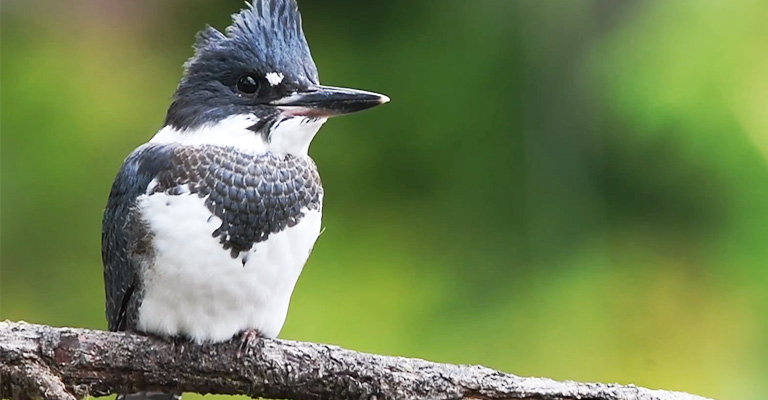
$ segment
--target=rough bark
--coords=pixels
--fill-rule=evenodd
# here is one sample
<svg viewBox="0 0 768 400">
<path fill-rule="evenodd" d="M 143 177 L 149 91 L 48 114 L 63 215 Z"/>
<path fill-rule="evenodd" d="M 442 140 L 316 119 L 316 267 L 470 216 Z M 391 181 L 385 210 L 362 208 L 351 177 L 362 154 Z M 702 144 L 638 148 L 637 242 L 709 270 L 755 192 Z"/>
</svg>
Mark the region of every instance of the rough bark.
<svg viewBox="0 0 768 400">
<path fill-rule="evenodd" d="M 559 382 L 548 379 L 520 377 L 479 366 L 464 366 L 435 363 L 417 359 L 366 354 L 328 345 L 272 339 L 258 339 L 253 346 L 242 348 L 239 340 L 212 345 L 198 345 L 129 334 L 70 328 L 57 328 L 20 322 L 0 321 L 0 394 L 1 398 L 67 400 L 114 393 L 147 390 L 228 394 L 243 394 L 255 397 L 298 399 L 539 399 L 543 400 L 574 399 L 701 400 L 705 398 L 684 393 L 599 383 Z"/>
</svg>

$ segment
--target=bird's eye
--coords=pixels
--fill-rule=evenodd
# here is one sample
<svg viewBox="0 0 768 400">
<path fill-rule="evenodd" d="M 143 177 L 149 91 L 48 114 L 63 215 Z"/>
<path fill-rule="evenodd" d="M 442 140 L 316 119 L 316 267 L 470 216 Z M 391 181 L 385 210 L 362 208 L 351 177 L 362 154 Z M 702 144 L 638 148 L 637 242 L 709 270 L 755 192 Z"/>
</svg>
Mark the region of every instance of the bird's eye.
<svg viewBox="0 0 768 400">
<path fill-rule="evenodd" d="M 255 76 L 251 74 L 247 74 L 240 77 L 237 83 L 237 90 L 245 94 L 252 94 L 257 92 L 260 86 L 258 80 Z"/>
</svg>

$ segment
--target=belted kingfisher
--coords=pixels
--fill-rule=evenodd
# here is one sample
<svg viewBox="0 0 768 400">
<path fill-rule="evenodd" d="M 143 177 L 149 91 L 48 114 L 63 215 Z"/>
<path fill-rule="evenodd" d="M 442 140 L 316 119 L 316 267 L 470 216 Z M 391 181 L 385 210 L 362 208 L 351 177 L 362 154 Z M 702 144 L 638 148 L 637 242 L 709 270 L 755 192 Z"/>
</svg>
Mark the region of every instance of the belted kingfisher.
<svg viewBox="0 0 768 400">
<path fill-rule="evenodd" d="M 125 160 L 113 184 L 103 219 L 102 245 L 108 326 L 111 331 L 136 331 L 167 337 L 184 337 L 200 343 L 225 341 L 243 332 L 255 332 L 264 337 L 277 337 L 285 320 L 293 288 L 321 230 L 323 188 L 314 162 L 307 154 L 311 140 L 327 118 L 371 108 L 389 101 L 386 96 L 370 92 L 319 85 L 317 70 L 306 41 L 296 0 L 254 0 L 252 5 L 233 16 L 233 23 L 223 33 L 209 26 L 197 34 L 194 56 L 188 60 L 163 126 L 150 141 L 134 150 Z"/>
</svg>

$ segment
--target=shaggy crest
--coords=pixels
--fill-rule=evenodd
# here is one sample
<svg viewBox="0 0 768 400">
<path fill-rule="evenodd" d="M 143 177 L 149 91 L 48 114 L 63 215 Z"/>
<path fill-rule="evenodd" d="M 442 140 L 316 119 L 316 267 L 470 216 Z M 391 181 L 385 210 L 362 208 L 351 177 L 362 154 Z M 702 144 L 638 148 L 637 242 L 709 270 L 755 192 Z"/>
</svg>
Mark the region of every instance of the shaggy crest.
<svg viewBox="0 0 768 400">
<path fill-rule="evenodd" d="M 298 83 L 318 84 L 318 74 L 302 29 L 301 18 L 296 0 L 255 0 L 247 8 L 232 16 L 233 24 L 225 29 L 226 35 L 212 27 L 208 26 L 197 34 L 197 40 L 195 46 L 195 54 L 185 65 L 187 75 L 196 64 L 210 62 L 218 57 L 236 55 L 238 59 L 254 62 L 250 67 L 262 74 L 273 72 L 280 72 Z"/>
</svg>

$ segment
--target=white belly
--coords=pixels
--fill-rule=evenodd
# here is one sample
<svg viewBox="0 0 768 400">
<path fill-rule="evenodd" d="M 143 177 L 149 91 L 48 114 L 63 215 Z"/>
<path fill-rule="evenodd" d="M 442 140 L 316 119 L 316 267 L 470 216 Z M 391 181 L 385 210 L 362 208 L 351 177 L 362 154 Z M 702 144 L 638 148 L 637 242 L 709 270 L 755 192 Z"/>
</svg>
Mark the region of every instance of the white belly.
<svg viewBox="0 0 768 400">
<path fill-rule="evenodd" d="M 222 221 L 211 214 L 196 194 L 175 195 L 156 194 L 139 197 L 138 204 L 150 231 L 154 236 L 154 263 L 143 271 L 144 291 L 138 318 L 138 329 L 155 334 L 172 336 L 185 335 L 198 342 L 217 342 L 227 340 L 246 329 L 255 329 L 268 338 L 277 336 L 285 320 L 291 295 L 297 280 L 321 229 L 321 211 L 303 210 L 305 215 L 296 226 L 271 234 L 266 241 L 255 244 L 251 250 L 234 259 L 211 234 Z"/>
</svg>

